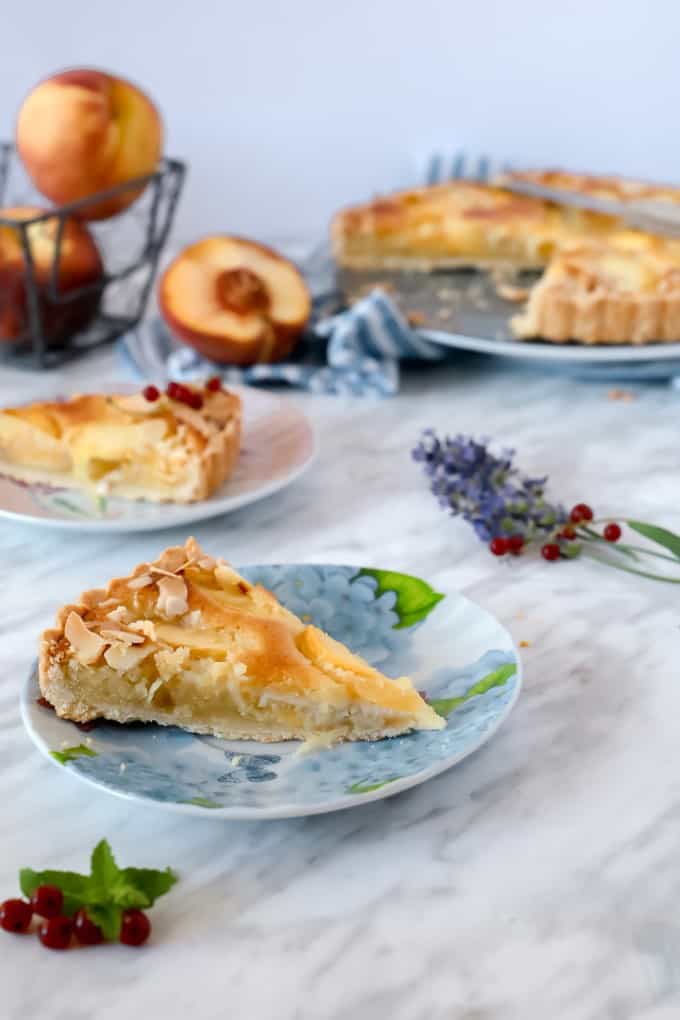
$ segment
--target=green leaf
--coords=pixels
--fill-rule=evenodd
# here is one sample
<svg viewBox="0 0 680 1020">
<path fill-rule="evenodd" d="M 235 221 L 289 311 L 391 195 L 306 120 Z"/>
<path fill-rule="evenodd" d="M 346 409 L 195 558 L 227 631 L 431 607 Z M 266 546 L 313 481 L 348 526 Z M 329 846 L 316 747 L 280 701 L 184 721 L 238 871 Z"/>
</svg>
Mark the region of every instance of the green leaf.
<svg viewBox="0 0 680 1020">
<path fill-rule="evenodd" d="M 369 576 L 375 578 L 378 583 L 376 595 L 381 595 L 389 590 L 395 592 L 397 598 L 394 609 L 400 619 L 395 629 L 409 627 L 426 618 L 439 602 L 444 598 L 443 594 L 438 593 L 425 581 L 417 577 L 396 572 L 362 568 L 357 576 Z"/>
<path fill-rule="evenodd" d="M 85 897 L 90 881 L 89 877 L 74 872 L 51 870 L 37 872 L 29 868 L 23 868 L 19 874 L 20 889 L 27 900 L 40 885 L 54 885 L 61 889 L 64 895 L 64 913 L 70 916 L 78 910 L 85 902 Z"/>
<path fill-rule="evenodd" d="M 163 871 L 152 869 L 127 868 L 122 870 L 118 882 L 113 891 L 115 901 L 125 907 L 150 908 L 159 897 L 167 893 L 178 880 L 177 876 L 169 867 Z"/>
<path fill-rule="evenodd" d="M 435 700 L 430 702 L 431 707 L 441 716 L 446 717 L 458 706 L 476 696 L 483 694 L 495 687 L 503 686 L 511 676 L 515 675 L 517 668 L 516 663 L 507 663 L 488 674 L 470 687 L 463 695 L 451 698 Z"/>
<path fill-rule="evenodd" d="M 40 884 L 56 885 L 64 894 L 64 912 L 70 915 L 85 906 L 91 919 L 101 927 L 106 939 L 113 940 L 118 938 L 123 910 L 133 908 L 145 909 L 150 907 L 176 883 L 177 877 L 171 869 L 160 870 L 139 868 L 120 869 L 117 865 L 110 846 L 106 840 L 102 840 L 94 849 L 91 860 L 91 874 L 87 876 L 72 872 L 51 870 L 39 872 L 24 868 L 20 873 L 20 886 L 25 896 L 29 897 Z"/>
<path fill-rule="evenodd" d="M 627 520 L 626 522 L 631 529 L 644 537 L 668 550 L 678 559 L 680 559 L 680 536 L 664 528 L 646 523 L 633 520 Z"/>
<path fill-rule="evenodd" d="M 374 783 L 368 783 L 364 780 L 354 783 L 348 788 L 348 792 L 354 794 L 363 794 L 372 792 L 381 788 L 399 779 L 401 777 L 395 776 L 388 779 Z"/>
<path fill-rule="evenodd" d="M 122 920 L 123 908 L 113 903 L 91 904 L 87 905 L 87 913 L 89 917 L 94 923 L 100 927 L 104 937 L 108 941 L 115 941 L 119 938 Z"/>
<path fill-rule="evenodd" d="M 96 757 L 98 753 L 86 746 L 82 744 L 67 748 L 60 751 L 54 751 L 50 752 L 50 756 L 63 765 L 64 765 L 80 757 Z"/>
</svg>

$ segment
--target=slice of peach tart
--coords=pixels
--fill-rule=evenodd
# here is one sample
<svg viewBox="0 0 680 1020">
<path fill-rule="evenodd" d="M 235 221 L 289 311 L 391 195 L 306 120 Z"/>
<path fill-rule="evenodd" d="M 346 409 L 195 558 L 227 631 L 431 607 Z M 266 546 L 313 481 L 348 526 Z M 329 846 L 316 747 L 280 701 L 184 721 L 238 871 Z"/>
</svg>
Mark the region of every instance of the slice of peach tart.
<svg viewBox="0 0 680 1020">
<path fill-rule="evenodd" d="M 139 721 L 178 726 L 193 732 L 225 738 L 263 741 L 318 740 L 324 743 L 346 740 L 374 740 L 416 730 L 438 730 L 446 723 L 420 696 L 409 678 L 389 679 L 333 638 L 289 612 L 265 587 L 247 582 L 226 561 L 209 557 L 191 537 L 185 545 L 166 549 L 155 562 L 141 564 L 127 577 L 111 581 L 106 589 L 87 592 L 59 612 L 56 627 L 45 632 L 41 643 L 39 676 L 41 692 L 60 717 L 82 723 L 101 718 L 121 723 Z"/>
<path fill-rule="evenodd" d="M 205 499 L 215 491 L 232 472 L 239 454 L 241 423 L 241 402 L 239 396 L 223 390 L 216 379 L 205 386 L 186 386 L 172 382 L 163 394 L 153 385 L 130 395 L 81 394 L 62 402 L 44 402 L 0 410 L 0 472 L 22 481 L 48 483 L 60 487 L 89 489 L 99 494 L 134 500 L 185 503 Z"/>
</svg>

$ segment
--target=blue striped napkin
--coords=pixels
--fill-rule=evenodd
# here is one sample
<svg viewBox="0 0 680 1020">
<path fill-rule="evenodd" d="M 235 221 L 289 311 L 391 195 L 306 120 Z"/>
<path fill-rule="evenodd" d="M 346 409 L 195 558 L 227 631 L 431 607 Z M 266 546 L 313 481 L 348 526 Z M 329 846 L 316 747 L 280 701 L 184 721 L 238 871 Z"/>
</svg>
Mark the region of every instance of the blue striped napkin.
<svg viewBox="0 0 680 1020">
<path fill-rule="evenodd" d="M 209 362 L 192 349 L 175 341 L 159 318 L 149 319 L 119 341 L 124 357 L 135 373 L 145 379 L 189 381 L 218 373 L 226 384 L 286 384 L 323 394 L 384 397 L 396 394 L 399 389 L 399 363 L 404 359 L 440 360 L 446 356 L 445 349 L 422 339 L 408 324 L 393 302 L 381 290 L 375 290 L 346 311 L 314 322 L 288 361 L 274 364 L 257 364 L 246 368 L 226 367 Z"/>
</svg>

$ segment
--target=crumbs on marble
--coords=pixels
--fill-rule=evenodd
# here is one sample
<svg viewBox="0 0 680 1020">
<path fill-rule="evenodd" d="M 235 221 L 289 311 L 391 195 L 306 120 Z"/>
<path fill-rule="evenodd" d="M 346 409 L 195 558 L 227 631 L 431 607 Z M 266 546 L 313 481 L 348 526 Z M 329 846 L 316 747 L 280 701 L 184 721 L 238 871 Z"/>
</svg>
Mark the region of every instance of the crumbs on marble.
<svg viewBox="0 0 680 1020">
<path fill-rule="evenodd" d="M 526 640 L 521 640 L 519 643 L 519 647 L 523 648 L 527 648 L 530 647 L 530 642 Z"/>
<path fill-rule="evenodd" d="M 410 326 L 417 328 L 425 325 L 427 320 L 425 315 L 419 311 L 414 310 L 406 312 L 406 317 Z"/>
<path fill-rule="evenodd" d="M 630 391 L 622 389 L 612 389 L 608 391 L 607 396 L 609 400 L 627 403 L 633 402 L 636 398 L 636 395 Z"/>
</svg>

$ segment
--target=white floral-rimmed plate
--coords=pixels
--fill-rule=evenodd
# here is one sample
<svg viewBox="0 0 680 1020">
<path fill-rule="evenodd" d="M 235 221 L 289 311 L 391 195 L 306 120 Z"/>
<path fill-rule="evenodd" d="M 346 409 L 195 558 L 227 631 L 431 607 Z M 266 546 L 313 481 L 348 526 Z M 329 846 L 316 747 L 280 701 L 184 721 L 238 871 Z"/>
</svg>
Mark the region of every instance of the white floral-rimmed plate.
<svg viewBox="0 0 680 1020">
<path fill-rule="evenodd" d="M 243 432 L 241 454 L 235 472 L 215 494 L 206 500 L 191 504 L 160 504 L 110 499 L 96 501 L 90 492 L 22 482 L 0 474 L 0 516 L 25 523 L 65 530 L 100 533 L 150 531 L 186 525 L 220 515 L 247 505 L 274 493 L 296 480 L 311 464 L 316 450 L 313 430 L 307 417 L 295 406 L 270 394 L 246 387 L 232 386 L 243 400 Z M 103 392 L 130 392 L 139 388 L 124 385 L 100 387 Z"/>
<path fill-rule="evenodd" d="M 226 819 L 270 819 L 311 815 L 338 810 L 390 796 L 415 786 L 450 768 L 489 740 L 513 708 L 521 686 L 521 662 L 510 635 L 493 616 L 458 593 L 438 594 L 422 579 L 389 571 L 334 565 L 283 565 L 242 568 L 246 578 L 263 583 L 293 612 L 304 614 L 391 676 L 410 675 L 423 694 L 448 721 L 444 730 L 420 732 L 380 741 L 351 743 L 308 751 L 295 742 L 272 744 L 220 740 L 153 725 L 120 726 L 103 723 L 86 733 L 41 704 L 35 668 L 27 679 L 21 701 L 23 721 L 37 747 L 64 771 L 119 796 L 181 812 Z"/>
</svg>

